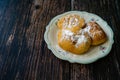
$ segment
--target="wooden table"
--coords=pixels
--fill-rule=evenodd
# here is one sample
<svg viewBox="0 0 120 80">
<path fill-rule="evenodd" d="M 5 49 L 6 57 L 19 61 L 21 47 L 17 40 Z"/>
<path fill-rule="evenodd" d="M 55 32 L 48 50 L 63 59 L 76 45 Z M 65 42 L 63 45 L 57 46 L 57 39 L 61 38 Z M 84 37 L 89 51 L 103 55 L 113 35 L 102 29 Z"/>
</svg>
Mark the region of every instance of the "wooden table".
<svg viewBox="0 0 120 80">
<path fill-rule="evenodd" d="M 120 80 L 120 0 L 0 0 L 0 80 Z M 79 10 L 91 12 L 96 14 L 100 16 L 105 20 L 106 20 L 114 32 L 114 39 L 115 41 L 111 51 L 108 56 L 105 57 L 91 64 L 86 65 L 80 64 L 75 64 L 77 63 L 72 64 L 66 61 L 61 60 L 55 57 L 50 50 L 48 50 L 47 46 L 44 40 L 44 34 L 46 26 L 53 17 L 67 11 L 71 11 L 72 10 Z"/>
</svg>

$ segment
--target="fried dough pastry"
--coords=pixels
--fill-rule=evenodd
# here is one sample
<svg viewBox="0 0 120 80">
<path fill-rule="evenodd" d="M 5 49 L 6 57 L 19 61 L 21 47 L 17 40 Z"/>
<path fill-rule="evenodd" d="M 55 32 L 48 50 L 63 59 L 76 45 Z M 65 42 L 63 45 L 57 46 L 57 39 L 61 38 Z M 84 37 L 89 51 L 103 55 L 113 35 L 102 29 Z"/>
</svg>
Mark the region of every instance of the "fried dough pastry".
<svg viewBox="0 0 120 80">
<path fill-rule="evenodd" d="M 61 48 L 72 53 L 77 54 L 82 54 L 88 51 L 91 45 L 95 46 L 103 43 L 107 40 L 107 37 L 105 33 L 100 26 L 100 25 L 95 22 L 91 21 L 93 22 L 88 22 L 85 26 L 85 20 L 78 15 L 73 14 L 71 15 L 67 15 L 63 17 L 58 20 L 57 25 L 59 29 L 57 36 L 58 43 Z"/>
<path fill-rule="evenodd" d="M 59 29 L 66 29 L 71 31 L 75 33 L 77 33 L 83 26 L 84 28 L 85 22 L 85 20 L 78 15 L 73 14 L 71 15 L 67 15 L 58 20 L 57 25 Z"/>
<path fill-rule="evenodd" d="M 88 34 L 82 35 L 77 34 L 79 35 L 73 35 L 75 34 L 68 30 L 59 30 L 58 35 L 58 42 L 59 46 L 65 50 L 75 54 L 82 54 L 86 52 L 86 50 L 87 52 L 90 47 L 91 43 L 91 39 L 89 35 Z"/>
<path fill-rule="evenodd" d="M 89 34 L 92 40 L 92 45 L 98 45 L 104 43 L 107 39 L 106 35 L 102 28 L 101 29 L 100 25 L 95 22 L 91 22 L 87 23 L 87 26 L 86 26 L 89 30 Z"/>
</svg>

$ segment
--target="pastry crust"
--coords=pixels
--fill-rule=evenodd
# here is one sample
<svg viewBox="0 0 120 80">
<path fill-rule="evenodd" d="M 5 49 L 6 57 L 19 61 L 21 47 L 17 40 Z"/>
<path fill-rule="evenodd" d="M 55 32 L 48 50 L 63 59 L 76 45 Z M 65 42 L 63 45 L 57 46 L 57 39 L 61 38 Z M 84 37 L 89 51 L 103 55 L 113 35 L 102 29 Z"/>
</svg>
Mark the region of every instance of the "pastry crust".
<svg viewBox="0 0 120 80">
<path fill-rule="evenodd" d="M 57 25 L 59 29 L 66 29 L 71 31 L 75 33 L 77 33 L 83 26 L 84 28 L 85 22 L 85 20 L 78 15 L 73 14 L 71 15 L 67 15 L 58 20 Z"/>
<path fill-rule="evenodd" d="M 89 22 L 86 24 L 86 28 L 85 26 L 84 28 L 85 22 L 83 18 L 80 18 L 80 16 L 74 14 L 72 15 L 67 15 L 63 17 L 59 20 L 58 19 L 57 25 L 59 29 L 58 34 L 58 42 L 59 46 L 65 50 L 75 54 L 82 54 L 89 50 L 90 46 L 93 45 L 98 45 L 103 43 L 107 40 L 106 35 L 100 26 L 95 22 Z"/>
<path fill-rule="evenodd" d="M 87 52 L 90 47 L 91 43 L 91 39 L 89 35 L 88 34 L 82 35 L 76 35 L 72 34 L 74 35 L 69 35 L 64 34 L 64 30 L 59 30 L 58 35 L 58 42 L 59 46 L 65 50 L 75 54 L 82 54 L 86 52 L 86 50 Z M 64 36 L 66 35 L 67 37 Z"/>
<path fill-rule="evenodd" d="M 87 23 L 87 26 L 85 27 L 90 27 L 89 33 L 91 37 L 92 41 L 92 45 L 98 45 L 104 43 L 107 39 L 105 32 L 104 32 L 100 26 L 100 25 L 95 22 L 91 22 Z"/>
</svg>

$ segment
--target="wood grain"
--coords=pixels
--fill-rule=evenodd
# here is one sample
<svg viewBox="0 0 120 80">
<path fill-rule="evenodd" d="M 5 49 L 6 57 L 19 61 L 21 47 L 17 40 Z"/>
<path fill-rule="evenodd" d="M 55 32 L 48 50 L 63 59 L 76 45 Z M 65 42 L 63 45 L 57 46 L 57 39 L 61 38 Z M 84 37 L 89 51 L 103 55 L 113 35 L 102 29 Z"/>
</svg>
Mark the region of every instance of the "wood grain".
<svg viewBox="0 0 120 80">
<path fill-rule="evenodd" d="M 0 80 L 120 80 L 120 57 L 119 59 L 120 53 L 119 55 L 120 49 L 120 17 L 120 0 L 0 0 Z M 105 20 L 106 20 L 114 32 L 114 39 L 115 41 L 112 49 L 109 55 L 99 60 L 94 63 L 86 65 L 80 64 L 75 64 L 77 63 L 72 64 L 66 61 L 61 60 L 55 57 L 50 50 L 48 50 L 47 46 L 44 40 L 44 35 L 45 29 L 48 24 L 53 17 L 70 10 L 79 10 L 91 12 L 96 14 L 100 16 Z"/>
<path fill-rule="evenodd" d="M 119 9 L 120 5 L 120 1 L 119 3 L 118 0 L 96 0 L 98 1 L 92 0 L 75 0 L 74 3 L 75 6 L 74 7 L 75 10 L 82 10 L 97 14 L 98 15 L 102 17 L 103 19 L 107 21 L 110 26 L 113 30 L 114 34 L 114 38 L 115 42 L 111 51 L 109 55 L 106 57 L 92 64 L 88 65 L 87 64 L 87 68 L 85 70 L 87 71 L 86 74 L 91 74 L 90 76 L 88 75 L 83 76 L 81 79 L 86 80 L 118 80 L 120 79 L 120 59 L 119 57 L 120 55 L 118 51 L 120 50 L 120 44 L 119 46 L 120 41 L 119 41 L 120 39 L 119 34 L 120 26 L 119 28 L 120 22 L 119 24 L 120 18 L 119 13 L 120 7 Z M 79 65 L 80 68 L 78 69 L 79 71 L 84 68 L 81 68 L 81 65 Z M 72 68 L 75 69 L 79 66 L 78 65 L 74 67 Z M 86 78 L 86 77 L 90 77 L 87 79 Z M 85 68 L 86 66 L 86 65 L 84 66 Z M 78 75 L 81 76 L 81 74 Z M 73 74 L 75 73 L 74 71 Z M 78 78 L 77 80 L 79 80 Z"/>
</svg>

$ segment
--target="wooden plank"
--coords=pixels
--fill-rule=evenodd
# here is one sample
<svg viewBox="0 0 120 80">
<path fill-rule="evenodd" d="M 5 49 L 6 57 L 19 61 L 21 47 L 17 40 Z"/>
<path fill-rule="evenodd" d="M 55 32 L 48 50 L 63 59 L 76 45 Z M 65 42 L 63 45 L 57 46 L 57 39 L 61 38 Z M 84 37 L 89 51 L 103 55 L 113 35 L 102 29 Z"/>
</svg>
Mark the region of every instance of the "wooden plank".
<svg viewBox="0 0 120 80">
<path fill-rule="evenodd" d="M 70 10 L 70 0 L 60 0 L 62 1 L 56 0 L 10 0 L 5 0 L 1 2 L 0 1 L 1 4 L 4 3 L 3 8 L 4 9 L 0 8 L 1 14 L 0 13 L 1 19 L 0 17 L 1 21 L 0 30 L 1 30 L 0 35 L 0 77 L 1 80 L 26 80 L 62 80 L 62 71 L 67 68 L 61 68 L 65 65 L 63 65 L 61 60 L 57 59 L 47 47 L 46 45 L 43 37 L 46 26 L 53 17 L 66 11 Z"/>
<path fill-rule="evenodd" d="M 120 47 L 119 42 L 120 44 L 120 34 L 119 36 L 120 32 L 119 31 L 120 29 L 119 24 L 120 26 L 119 20 L 120 22 L 120 2 L 117 0 L 74 0 L 73 2 L 74 8 L 73 6 L 73 10 L 87 11 L 93 13 L 94 13 L 100 16 L 105 20 L 106 20 L 113 30 L 114 32 L 114 38 L 115 42 L 111 51 L 109 55 L 104 58 L 101 59 L 94 63 L 87 65 L 83 65 L 73 64 L 71 68 L 72 77 L 71 80 L 119 80 L 120 78 L 120 57 L 119 59 L 120 54 L 119 53 Z"/>
<path fill-rule="evenodd" d="M 119 55 L 120 49 L 120 34 L 119 30 L 120 30 L 119 24 L 120 18 L 120 0 L 0 0 L 0 80 L 119 80 L 120 78 L 120 57 L 119 59 L 120 53 Z M 55 57 L 50 50 L 49 51 L 43 37 L 46 26 L 53 17 L 64 12 L 68 11 L 70 10 L 82 10 L 94 13 L 100 16 L 105 20 L 106 20 L 113 30 L 115 37 L 114 35 L 115 42 L 111 51 L 109 55 L 104 58 L 101 59 L 94 63 L 88 65 L 76 64 L 77 63 L 72 64 L 66 61 L 61 60 Z"/>
</svg>

